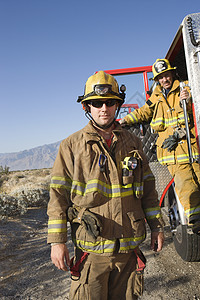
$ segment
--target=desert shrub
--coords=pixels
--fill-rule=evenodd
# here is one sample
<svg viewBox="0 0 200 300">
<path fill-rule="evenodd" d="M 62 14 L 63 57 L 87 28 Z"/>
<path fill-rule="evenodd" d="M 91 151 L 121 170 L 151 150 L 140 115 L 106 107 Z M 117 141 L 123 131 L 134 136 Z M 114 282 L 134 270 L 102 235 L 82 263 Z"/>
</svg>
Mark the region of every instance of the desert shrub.
<svg viewBox="0 0 200 300">
<path fill-rule="evenodd" d="M 17 199 L 9 195 L 4 194 L 0 194 L 0 218 L 2 219 L 6 217 L 16 216 L 22 214 L 24 214 L 27 210 L 27 204 L 19 199 Z"/>
<path fill-rule="evenodd" d="M 10 195 L 3 193 L 5 194 L 0 194 L 0 219 L 22 215 L 26 212 L 29 207 L 46 207 L 49 199 L 49 193 L 47 190 L 43 189 L 22 189 L 17 191 L 17 193 Z"/>
<path fill-rule="evenodd" d="M 5 165 L 4 167 L 2 166 L 0 166 L 0 174 L 9 174 L 9 170 L 10 168 L 9 167 Z"/>
<path fill-rule="evenodd" d="M 0 188 L 2 186 L 3 182 L 8 180 L 8 176 L 4 174 L 0 174 Z"/>
</svg>

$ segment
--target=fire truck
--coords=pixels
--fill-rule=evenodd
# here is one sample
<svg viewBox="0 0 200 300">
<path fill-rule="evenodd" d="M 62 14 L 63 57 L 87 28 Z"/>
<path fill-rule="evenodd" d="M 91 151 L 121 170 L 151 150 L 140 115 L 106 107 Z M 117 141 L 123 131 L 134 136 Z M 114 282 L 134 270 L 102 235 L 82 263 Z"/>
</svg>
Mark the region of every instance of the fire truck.
<svg viewBox="0 0 200 300">
<path fill-rule="evenodd" d="M 159 199 L 163 212 L 167 214 L 174 245 L 177 252 L 184 261 L 200 261 L 200 236 L 194 234 L 189 226 L 184 210 L 176 193 L 173 179 L 169 173 L 167 167 L 160 164 L 157 160 L 155 148 L 155 142 L 157 135 L 151 128 L 149 124 L 138 124 L 127 129 L 139 136 L 143 144 L 143 149 L 149 161 L 150 168 L 155 176 L 156 182 L 156 187 Z M 179 27 L 177 32 L 165 57 L 170 61 L 171 66 L 177 68 L 177 72 L 182 81 L 188 80 L 191 91 L 193 102 L 193 111 L 196 133 L 197 144 L 200 145 L 200 55 L 200 13 L 195 13 L 186 16 Z M 128 113 L 142 105 L 148 100 L 154 88 L 155 84 L 151 78 L 153 77 L 152 72 L 152 65 L 142 67 L 108 70 L 104 71 L 116 77 L 119 84 L 125 84 L 127 88 L 127 98 L 126 103 L 121 108 L 119 118 L 123 117 Z M 191 150 L 189 136 L 187 136 L 188 149 L 189 155 Z"/>
</svg>

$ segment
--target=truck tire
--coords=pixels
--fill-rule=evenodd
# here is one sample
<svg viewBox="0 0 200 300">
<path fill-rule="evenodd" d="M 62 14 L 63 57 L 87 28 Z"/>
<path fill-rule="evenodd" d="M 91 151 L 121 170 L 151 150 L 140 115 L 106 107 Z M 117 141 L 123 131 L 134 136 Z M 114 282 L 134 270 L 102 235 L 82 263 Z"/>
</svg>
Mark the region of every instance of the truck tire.
<svg viewBox="0 0 200 300">
<path fill-rule="evenodd" d="M 175 248 L 177 252 L 181 257 L 184 261 L 191 262 L 199 261 L 200 259 L 200 237 L 197 235 L 192 233 L 190 228 L 189 230 L 188 227 L 189 226 L 181 224 L 177 226 L 176 231 L 173 235 L 173 240 Z"/>
<path fill-rule="evenodd" d="M 174 190 L 171 185 L 165 197 L 164 202 L 165 207 L 167 207 L 170 226 L 173 240 L 176 251 L 179 255 L 184 261 L 191 262 L 200 261 L 200 236 L 194 234 L 189 226 L 185 224 L 181 224 L 181 221 L 178 207 L 176 198 L 174 192 Z"/>
</svg>

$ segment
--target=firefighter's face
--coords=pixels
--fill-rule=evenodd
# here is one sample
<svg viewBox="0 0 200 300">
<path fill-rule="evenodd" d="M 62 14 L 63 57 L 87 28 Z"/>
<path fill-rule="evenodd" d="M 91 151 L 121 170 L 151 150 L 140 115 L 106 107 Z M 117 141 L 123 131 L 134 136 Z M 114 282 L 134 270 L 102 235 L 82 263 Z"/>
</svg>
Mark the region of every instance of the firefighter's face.
<svg viewBox="0 0 200 300">
<path fill-rule="evenodd" d="M 167 71 L 163 73 L 162 73 L 159 75 L 158 75 L 157 79 L 158 77 L 158 81 L 162 87 L 166 89 L 170 89 L 173 83 L 173 76 L 172 71 Z"/>
<path fill-rule="evenodd" d="M 118 102 L 109 99 L 107 100 L 104 99 L 102 102 L 102 100 L 98 100 L 98 102 L 102 103 L 102 106 L 100 107 L 96 107 L 91 104 L 88 104 L 90 108 L 90 112 L 95 122 L 101 126 L 103 126 L 107 125 L 111 123 L 115 117 L 115 113 L 118 106 Z M 96 102 L 97 100 L 92 101 L 96 104 Z M 112 101 L 113 101 L 113 103 L 109 102 Z M 108 105 L 105 104 L 107 103 Z M 111 105 L 112 104 L 114 105 Z"/>
</svg>

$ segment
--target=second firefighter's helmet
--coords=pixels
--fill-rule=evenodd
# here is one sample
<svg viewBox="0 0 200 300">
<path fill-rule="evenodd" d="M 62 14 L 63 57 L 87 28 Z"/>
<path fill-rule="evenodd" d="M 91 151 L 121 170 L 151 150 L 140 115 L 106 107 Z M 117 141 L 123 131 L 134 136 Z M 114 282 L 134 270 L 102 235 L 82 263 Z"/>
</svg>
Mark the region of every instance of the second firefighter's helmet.
<svg viewBox="0 0 200 300">
<path fill-rule="evenodd" d="M 177 68 L 175 67 L 171 67 L 169 60 L 165 59 L 157 59 L 155 63 L 153 65 L 152 69 L 154 77 L 152 78 L 155 80 L 157 80 L 157 76 L 167 71 L 174 70 Z"/>
<path fill-rule="evenodd" d="M 111 75 L 104 72 L 104 71 L 100 71 L 89 77 L 85 85 L 84 95 L 83 96 L 79 96 L 77 102 L 81 102 L 81 103 L 92 100 L 114 99 L 118 100 L 121 104 L 123 104 L 125 96 L 125 87 L 126 86 L 122 85 L 119 92 L 119 87 L 117 82 L 115 78 Z"/>
</svg>

